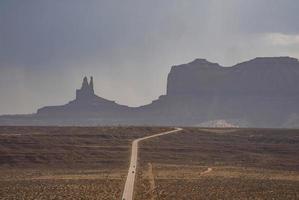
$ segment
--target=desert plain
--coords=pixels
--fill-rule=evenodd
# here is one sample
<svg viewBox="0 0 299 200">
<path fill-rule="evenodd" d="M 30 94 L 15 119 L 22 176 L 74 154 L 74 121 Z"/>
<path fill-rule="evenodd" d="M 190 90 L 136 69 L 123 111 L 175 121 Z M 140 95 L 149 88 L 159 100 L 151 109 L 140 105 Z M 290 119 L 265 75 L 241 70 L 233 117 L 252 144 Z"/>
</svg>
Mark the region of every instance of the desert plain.
<svg viewBox="0 0 299 200">
<path fill-rule="evenodd" d="M 200 199 L 299 199 L 299 130 L 283 129 L 228 129 L 184 128 L 183 131 L 143 141 L 139 147 L 137 177 L 134 192 L 134 200 L 173 199 L 195 200 Z M 128 168 L 132 141 L 137 138 L 155 134 L 173 129 L 170 127 L 0 127 L 0 199 L 114 199 L 120 199 L 125 182 Z"/>
</svg>

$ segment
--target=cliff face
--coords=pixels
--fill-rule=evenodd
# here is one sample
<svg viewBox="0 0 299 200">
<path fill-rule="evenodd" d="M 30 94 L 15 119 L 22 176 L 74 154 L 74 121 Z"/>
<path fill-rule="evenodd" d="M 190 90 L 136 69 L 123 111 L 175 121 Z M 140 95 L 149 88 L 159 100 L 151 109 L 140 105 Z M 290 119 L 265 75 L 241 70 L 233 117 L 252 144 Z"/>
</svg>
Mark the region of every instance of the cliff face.
<svg viewBox="0 0 299 200">
<path fill-rule="evenodd" d="M 299 95 L 299 64 L 298 60 L 292 58 L 283 57 L 279 58 L 259 58 L 246 62 L 238 64 L 232 67 L 221 67 L 220 65 L 203 60 L 198 59 L 188 64 L 172 67 L 171 71 L 168 77 L 167 95 L 198 95 L 202 96 L 207 95 L 225 95 L 268 96 L 274 96 Z"/>
<path fill-rule="evenodd" d="M 88 81 L 87 77 L 84 77 L 83 82 L 81 88 L 81 89 L 76 90 L 76 100 L 81 101 L 88 101 L 88 100 L 93 98 L 95 96 L 93 84 L 93 77 L 90 78 L 90 83 L 88 83 Z"/>
<path fill-rule="evenodd" d="M 37 111 L 37 115 L 42 117 L 65 116 L 74 118 L 89 117 L 94 117 L 98 116 L 99 118 L 104 117 L 104 118 L 113 115 L 115 112 L 120 114 L 128 109 L 128 107 L 120 105 L 112 101 L 102 98 L 98 96 L 94 93 L 93 77 L 90 78 L 90 82 L 88 83 L 87 77 L 84 77 L 82 85 L 80 89 L 76 90 L 76 100 L 71 101 L 67 104 L 60 106 L 49 106 L 42 108 Z"/>
<path fill-rule="evenodd" d="M 97 96 L 94 92 L 93 79 L 88 82 L 87 78 L 84 78 L 81 88 L 76 91 L 76 99 L 62 106 L 50 106 L 39 109 L 37 114 L 28 116 L 12 116 L 0 117 L 0 124 L 5 125 L 120 125 L 157 125 L 190 126 L 217 124 L 244 127 L 299 127 L 299 63 L 297 59 L 286 57 L 276 57 L 274 58 L 258 58 L 229 67 L 224 67 L 216 63 L 212 63 L 203 59 L 197 59 L 189 63 L 172 67 L 168 76 L 167 87 L 167 93 L 148 105 L 136 108 L 130 108 Z"/>
<path fill-rule="evenodd" d="M 190 63 L 172 67 L 168 77 L 167 88 L 167 94 L 152 104 L 149 108 L 157 111 L 161 111 L 161 114 L 169 112 L 174 117 L 173 121 L 182 122 L 185 124 L 197 124 L 206 121 L 220 120 L 224 119 L 229 120 L 239 121 L 249 126 L 264 127 L 280 127 L 289 116 L 299 113 L 299 63 L 297 59 L 286 57 L 277 57 L 275 58 L 259 58 L 230 67 L 223 67 L 218 64 L 209 62 L 203 59 L 197 59 Z"/>
</svg>

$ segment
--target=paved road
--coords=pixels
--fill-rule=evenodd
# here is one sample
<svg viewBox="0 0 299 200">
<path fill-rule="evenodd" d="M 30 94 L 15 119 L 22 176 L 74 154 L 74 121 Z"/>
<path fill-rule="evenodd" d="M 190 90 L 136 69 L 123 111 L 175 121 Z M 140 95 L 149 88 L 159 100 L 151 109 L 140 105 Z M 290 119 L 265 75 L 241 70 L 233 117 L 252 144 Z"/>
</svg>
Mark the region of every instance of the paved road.
<svg viewBox="0 0 299 200">
<path fill-rule="evenodd" d="M 141 141 L 164 135 L 165 135 L 177 132 L 183 130 L 180 128 L 176 128 L 175 130 L 161 133 L 150 136 L 145 137 L 134 140 L 132 144 L 132 148 L 130 164 L 128 173 L 124 189 L 123 193 L 122 200 L 133 200 L 134 183 L 135 181 L 137 164 L 138 156 L 138 143 Z"/>
</svg>

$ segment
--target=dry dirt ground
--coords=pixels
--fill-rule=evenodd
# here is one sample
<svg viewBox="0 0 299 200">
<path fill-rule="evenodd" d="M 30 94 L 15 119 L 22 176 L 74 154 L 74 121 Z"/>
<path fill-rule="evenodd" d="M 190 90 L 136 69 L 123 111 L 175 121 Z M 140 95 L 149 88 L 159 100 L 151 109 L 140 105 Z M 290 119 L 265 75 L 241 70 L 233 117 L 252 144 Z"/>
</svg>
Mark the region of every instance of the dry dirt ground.
<svg viewBox="0 0 299 200">
<path fill-rule="evenodd" d="M 206 199 L 299 199 L 299 130 L 241 129 L 194 129 L 188 128 L 181 132 L 144 141 L 140 145 L 139 160 L 140 164 L 135 191 L 135 200 L 148 200 L 177 199 L 181 200 Z M 169 130 L 165 128 L 128 127 L 79 128 L 69 127 L 0 127 L 0 199 L 108 199 L 114 200 L 120 198 L 127 172 L 131 143 L 133 139 Z"/>
<path fill-rule="evenodd" d="M 26 200 L 35 199 L 108 199 L 114 200 L 120 198 L 127 172 L 129 161 L 131 143 L 133 139 L 169 130 L 169 128 L 128 127 L 76 128 L 72 127 L 0 127 L 0 199 L 22 199 Z"/>
<path fill-rule="evenodd" d="M 177 199 L 181 200 L 220 199 L 230 200 L 239 199 L 246 200 L 263 199 L 276 200 L 299 199 L 299 130 L 244 129 L 195 129 L 187 128 L 182 132 L 145 141 L 140 144 L 140 151 L 139 158 L 140 167 L 138 171 L 137 186 L 135 193 L 135 200 L 142 200 L 147 199 L 154 200 L 172 200 Z"/>
</svg>

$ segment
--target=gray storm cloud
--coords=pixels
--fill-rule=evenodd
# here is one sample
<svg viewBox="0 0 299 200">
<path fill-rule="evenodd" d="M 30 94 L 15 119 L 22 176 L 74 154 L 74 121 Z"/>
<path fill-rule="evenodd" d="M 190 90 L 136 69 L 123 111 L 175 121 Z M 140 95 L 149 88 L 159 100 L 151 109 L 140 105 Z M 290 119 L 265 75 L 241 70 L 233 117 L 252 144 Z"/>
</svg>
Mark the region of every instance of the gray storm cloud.
<svg viewBox="0 0 299 200">
<path fill-rule="evenodd" d="M 75 89 L 80 86 L 81 79 L 85 75 L 93 75 L 95 79 L 95 90 L 99 95 L 126 105 L 136 106 L 148 103 L 165 93 L 167 73 L 172 65 L 188 62 L 198 57 L 205 58 L 228 66 L 257 56 L 273 56 L 286 55 L 299 57 L 298 37 L 299 33 L 298 16 L 299 2 L 296 0 L 228 0 L 224 1 L 214 0 L 154 0 L 150 1 L 136 0 L 92 0 L 88 1 L 78 0 L 55 0 L 51 1 L 29 0 L 1 0 L 0 8 L 0 113 L 32 113 L 40 106 L 62 104 L 73 98 Z"/>
</svg>

